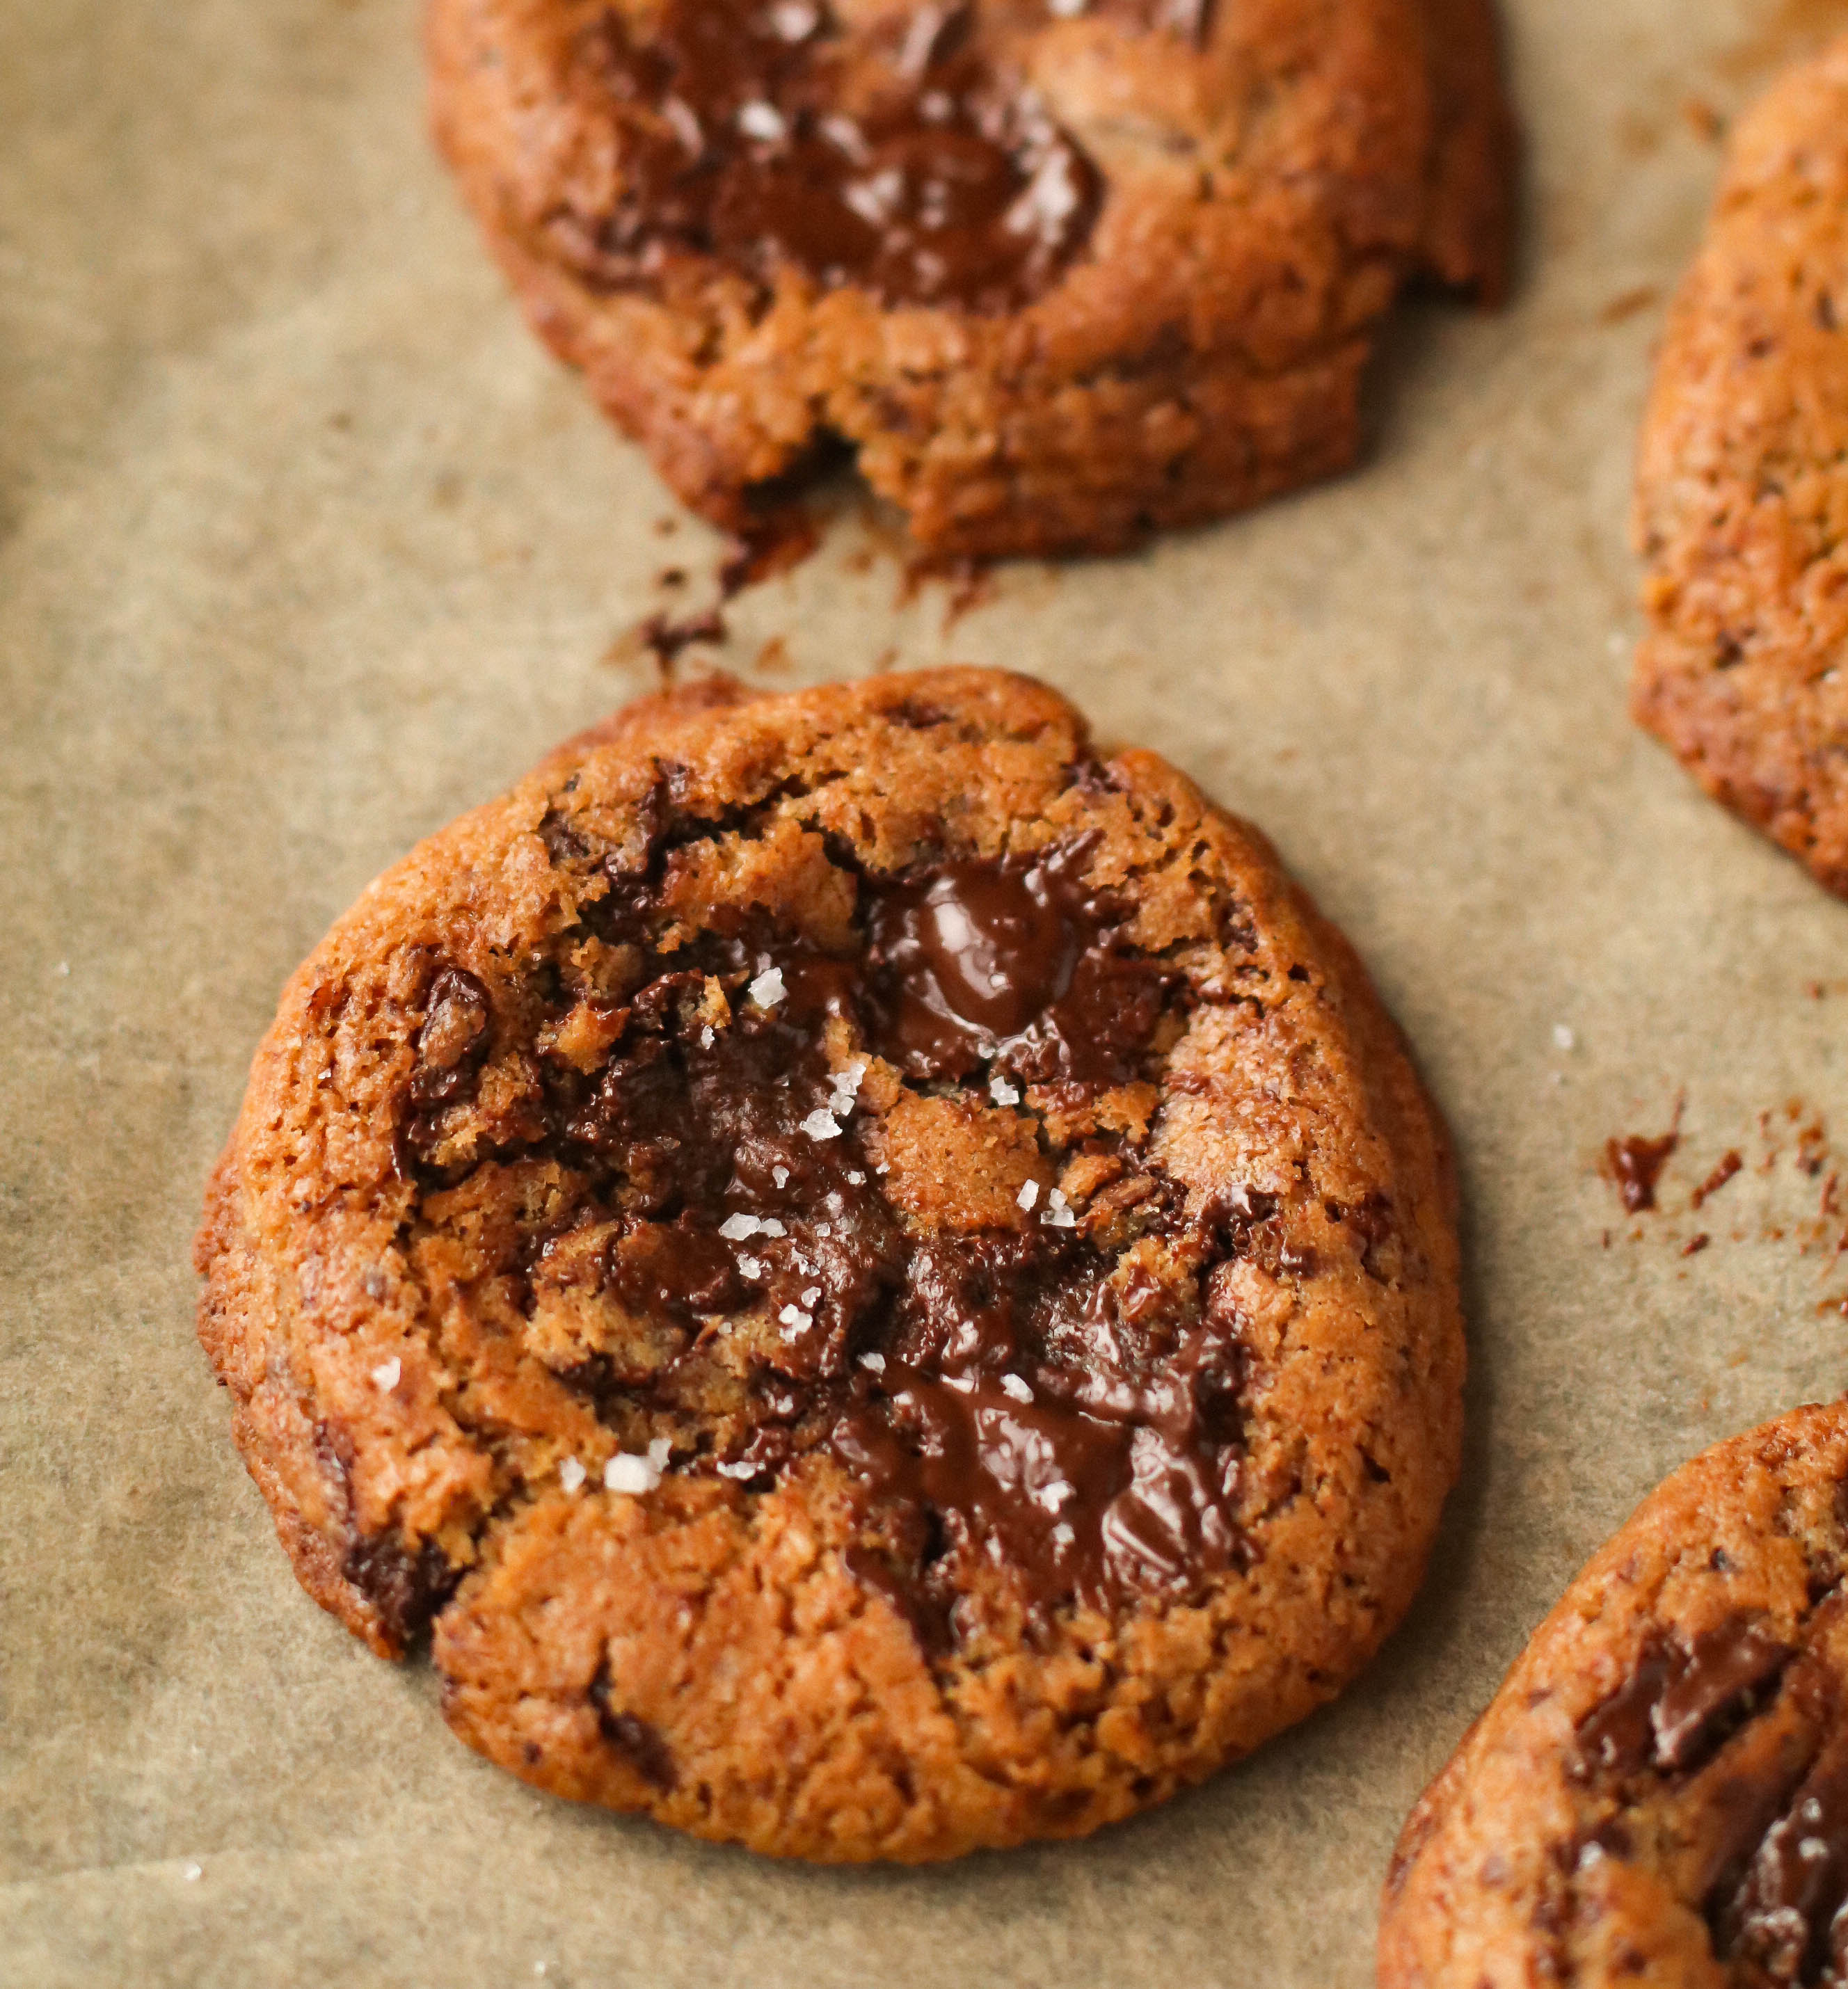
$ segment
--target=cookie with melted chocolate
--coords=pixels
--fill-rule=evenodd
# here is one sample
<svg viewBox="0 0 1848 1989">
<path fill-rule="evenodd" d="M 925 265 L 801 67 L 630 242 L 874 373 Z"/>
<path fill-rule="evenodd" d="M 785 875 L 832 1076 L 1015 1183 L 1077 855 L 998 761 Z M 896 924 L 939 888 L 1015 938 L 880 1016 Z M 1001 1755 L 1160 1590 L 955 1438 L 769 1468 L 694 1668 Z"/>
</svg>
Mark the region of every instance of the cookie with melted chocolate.
<svg viewBox="0 0 1848 1989">
<path fill-rule="evenodd" d="M 1480 1989 L 1553 1981 L 1593 1989 L 1673 1984 L 1687 1989 L 1843 1989 L 1848 1967 L 1848 1403 L 1805 1408 L 1709 1450 L 1660 1486 L 1575 1581 L 1405 1825 L 1387 1882 L 1379 1947 L 1381 1989 Z"/>
<path fill-rule="evenodd" d="M 1250 831 L 1148 754 L 1099 754 L 1069 705 L 1019 676 L 946 670 L 771 697 L 712 685 L 635 706 L 423 846 L 371 888 L 290 982 L 213 1185 L 199 1242 L 202 1339 L 236 1401 L 236 1435 L 306 1587 L 383 1655 L 429 1636 L 455 1730 L 533 1783 L 780 1855 L 915 1860 L 1094 1828 L 1196 1780 L 1328 1698 L 1365 1661 L 1409 1601 L 1458 1455 L 1462 1357 L 1450 1171 L 1441 1133 L 1361 968 Z"/>
<path fill-rule="evenodd" d="M 1636 720 L 1663 740 L 1708 793 L 1798 858 L 1828 889 L 1848 898 L 1848 36 L 1785 75 L 1736 126 L 1706 239 L 1669 315 L 1639 447 L 1634 534 L 1646 568 L 1643 600 L 1649 624 L 1636 656 L 1631 707 Z"/>
<path fill-rule="evenodd" d="M 1376 327 L 1404 281 L 1421 273 L 1494 298 L 1506 283 L 1512 146 L 1490 0 L 429 0 L 428 26 L 436 135 L 534 324 L 689 504 L 731 530 L 749 530 L 803 475 L 845 448 L 928 550 L 958 557 L 1102 549 L 1233 510 L 1345 467 L 1358 449 L 1357 389 Z"/>
</svg>

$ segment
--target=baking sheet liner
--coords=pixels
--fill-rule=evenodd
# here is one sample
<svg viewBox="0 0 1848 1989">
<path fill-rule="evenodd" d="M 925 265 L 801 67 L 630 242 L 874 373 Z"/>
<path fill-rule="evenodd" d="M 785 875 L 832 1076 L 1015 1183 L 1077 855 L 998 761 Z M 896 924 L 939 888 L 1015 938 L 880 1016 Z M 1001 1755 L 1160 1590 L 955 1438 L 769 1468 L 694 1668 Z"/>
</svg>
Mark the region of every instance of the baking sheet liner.
<svg viewBox="0 0 1848 1989">
<path fill-rule="evenodd" d="M 1370 1980 L 1376 1889 L 1399 1821 L 1573 1570 L 1664 1472 L 1713 1439 L 1848 1383 L 1830 1126 L 1847 1112 L 1848 911 L 1709 803 L 1623 716 L 1635 575 L 1624 540 L 1632 439 L 1664 299 L 1695 242 L 1717 166 L 1714 125 L 1848 8 L 1657 0 L 1508 0 L 1511 59 L 1529 144 L 1524 272 L 1513 307 L 1491 317 L 1422 301 L 1397 322 L 1372 382 L 1375 445 L 1360 473 L 1250 517 L 1094 564 L 1004 568 L 958 619 L 940 583 L 910 589 L 887 527 L 846 503 L 812 560 L 731 604 L 728 646 L 682 657 L 782 685 L 943 658 L 1029 667 L 1260 822 L 1368 960 L 1454 1127 L 1462 1159 L 1472 1355 L 1468 1459 L 1423 1599 L 1375 1667 L 1337 1704 L 1192 1796 L 1093 1840 L 913 1872 L 785 1868 L 536 1796 L 449 1737 L 428 1670 L 375 1661 L 297 1590 L 192 1337 L 188 1242 L 202 1188 L 284 976 L 370 876 L 653 677 L 625 630 L 708 587 L 719 550 L 527 335 L 428 149 L 410 0 L 13 0 L 0 5 L 0 1981 L 29 1985 L 516 1984 L 829 1989 L 965 1983 L 1141 1989 L 1262 1979 L 1272 1989 L 1358 1989 Z M 1599 1164 L 1607 1138 L 1668 1128 L 1680 1127 L 1656 1211 L 1626 1217 Z M 1690 1191 L 1733 1149 L 1740 1171 L 1698 1209 Z"/>
</svg>

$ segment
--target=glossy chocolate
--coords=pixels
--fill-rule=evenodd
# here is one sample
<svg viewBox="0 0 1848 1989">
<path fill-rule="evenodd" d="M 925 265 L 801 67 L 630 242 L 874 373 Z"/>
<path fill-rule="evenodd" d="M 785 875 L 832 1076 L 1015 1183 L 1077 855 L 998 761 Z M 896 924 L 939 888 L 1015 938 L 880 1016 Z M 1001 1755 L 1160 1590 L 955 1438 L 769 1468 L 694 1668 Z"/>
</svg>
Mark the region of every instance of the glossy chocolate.
<svg viewBox="0 0 1848 1989">
<path fill-rule="evenodd" d="M 911 1238 L 886 1198 L 857 1099 L 871 1052 L 886 1054 L 937 1091 L 960 1081 L 982 1111 L 1011 1111 L 1004 1069 L 1082 1089 L 1141 1076 L 1165 1007 L 1187 999 L 1184 982 L 1127 941 L 1124 906 L 1086 881 L 1094 838 L 1008 859 L 944 861 L 893 879 L 857 878 L 859 951 L 837 957 L 799 943 L 754 915 L 661 947 L 676 844 L 663 828 L 643 870 L 609 875 L 585 915 L 599 940 L 634 963 L 633 992 L 588 1018 L 612 1047 L 595 1068 L 544 1058 L 544 1136 L 532 1149 L 594 1189 L 526 1260 L 527 1290 L 592 1276 L 647 1330 L 628 1369 L 602 1356 L 566 1374 L 607 1418 L 639 1396 L 669 1408 L 698 1384 L 697 1350 L 734 1314 L 771 1320 L 777 1331 L 753 1347 L 752 1415 L 731 1448 L 674 1457 L 670 1469 L 717 1472 L 743 1490 L 765 1490 L 798 1457 L 829 1452 L 856 1485 L 866 1534 L 848 1559 L 858 1577 L 892 1598 L 931 1645 L 964 1632 L 974 1592 L 1000 1581 L 1029 1615 L 1152 1593 L 1185 1598 L 1241 1558 L 1241 1322 L 1210 1276 L 1214 1262 L 1268 1247 L 1273 1198 L 1237 1188 L 1187 1218 L 1185 1194 L 1151 1172 L 1124 1201 L 1124 1217 L 1197 1268 L 1169 1286 L 1088 1241 L 1074 1213 L 1049 1191 L 1015 1224 L 947 1239 Z M 488 1026 L 466 985 L 447 971 L 433 983 L 426 1032 L 471 1055 Z M 587 859 L 584 840 L 556 817 L 541 826 L 556 862 Z M 870 1048 L 843 1065 L 826 1032 L 842 1022 Z M 436 1151 L 443 1116 L 416 1104 L 407 1103 Z M 707 1022 L 715 980 L 724 989 L 730 1020 Z"/>
<path fill-rule="evenodd" d="M 619 130 L 622 197 L 607 214 L 560 213 L 552 224 L 559 246 L 592 280 L 619 285 L 653 280 L 676 253 L 714 256 L 759 283 L 792 266 L 826 287 L 855 285 L 893 304 L 949 304 L 985 313 L 1012 310 L 1043 292 L 1084 245 L 1102 192 L 1097 170 L 1028 89 L 1003 84 L 969 45 L 972 6 L 924 5 L 907 16 L 902 33 L 852 51 L 822 0 L 672 0 L 643 30 L 612 9 L 579 39 L 575 59 L 576 86 L 605 110 Z"/>
<path fill-rule="evenodd" d="M 1121 910 L 1083 883 L 1086 849 L 1077 846 L 988 862 L 971 859 L 934 866 L 879 894 L 869 920 L 875 990 L 881 1009 L 875 1045 L 916 1077 L 961 1076 L 980 1062 L 993 1059 L 1031 1081 L 1121 1082 L 1147 1041 L 1172 977 L 1121 940 Z"/>
<path fill-rule="evenodd" d="M 1687 1646 L 1662 1637 L 1646 1643 L 1629 1678 L 1579 1723 L 1577 1769 L 1582 1779 L 1598 1775 L 1626 1776 L 1649 1767 L 1664 1771 L 1687 1769 L 1710 1755 L 1782 1670 L 1792 1652 L 1751 1618 L 1728 1618 Z"/>
</svg>

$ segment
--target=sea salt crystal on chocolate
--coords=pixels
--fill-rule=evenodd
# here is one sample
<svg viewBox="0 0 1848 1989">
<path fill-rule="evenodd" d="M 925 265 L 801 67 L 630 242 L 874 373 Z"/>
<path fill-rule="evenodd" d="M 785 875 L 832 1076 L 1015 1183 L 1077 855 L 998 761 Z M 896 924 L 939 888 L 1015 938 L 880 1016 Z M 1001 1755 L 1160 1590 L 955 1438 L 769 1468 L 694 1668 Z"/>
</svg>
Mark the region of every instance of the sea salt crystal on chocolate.
<svg viewBox="0 0 1848 1989">
<path fill-rule="evenodd" d="M 702 1028 L 700 1040 L 701 1047 L 709 1049 L 712 1047 L 715 1040 L 714 1030 L 708 1025 Z"/>
<path fill-rule="evenodd" d="M 1002 1375 L 999 1384 L 1004 1392 L 1017 1402 L 1029 1403 L 1033 1400 L 1033 1391 L 1029 1384 L 1021 1377 L 1009 1373 Z"/>
<path fill-rule="evenodd" d="M 787 1235 L 785 1225 L 777 1218 L 762 1218 L 759 1226 L 761 1233 L 771 1237 L 780 1238 Z"/>
<path fill-rule="evenodd" d="M 658 1475 L 665 1472 L 671 1454 L 672 1446 L 671 1438 L 663 1437 L 652 1440 L 647 1446 L 647 1459 Z"/>
<path fill-rule="evenodd" d="M 758 1475 L 761 1467 L 750 1461 L 740 1461 L 731 1462 L 719 1462 L 715 1467 L 718 1475 L 734 1480 L 748 1479 Z"/>
<path fill-rule="evenodd" d="M 785 120 L 772 104 L 761 100 L 749 102 L 741 107 L 737 114 L 738 126 L 747 136 L 765 142 L 778 142 L 787 134 L 787 127 Z"/>
<path fill-rule="evenodd" d="M 859 1364 L 875 1374 L 883 1374 L 886 1364 L 883 1356 L 876 1352 L 866 1352 L 859 1357 Z"/>
<path fill-rule="evenodd" d="M 575 1493 L 585 1482 L 587 1475 L 585 1465 L 576 1457 L 567 1457 L 558 1466 L 558 1476 L 561 1487 L 568 1493 Z"/>
<path fill-rule="evenodd" d="M 1039 1191 L 1039 1185 L 1037 1181 L 1029 1178 L 1022 1185 L 1017 1197 L 1017 1205 L 1024 1211 L 1030 1211 L 1036 1204 Z"/>
<path fill-rule="evenodd" d="M 866 1177 L 863 1173 L 857 1171 L 849 1171 L 846 1177 L 849 1184 L 856 1186 L 864 1184 Z"/>
<path fill-rule="evenodd" d="M 1019 1089 L 999 1072 L 991 1077 L 988 1089 L 991 1097 L 997 1106 L 1009 1106 L 1016 1105 L 1020 1102 L 1021 1094 Z"/>
<path fill-rule="evenodd" d="M 763 1231 L 766 1226 L 760 1219 L 744 1212 L 730 1215 L 720 1226 L 719 1235 L 727 1241 L 737 1242 L 744 1240 Z"/>
<path fill-rule="evenodd" d="M 781 969 L 772 967 L 759 974 L 749 984 L 748 991 L 751 998 L 761 1008 L 769 1008 L 785 998 L 786 991 Z"/>
<path fill-rule="evenodd" d="M 606 1489 L 614 1493 L 638 1495 L 653 1490 L 659 1484 L 662 1473 L 649 1457 L 624 1453 L 611 1458 L 605 1466 L 604 1482 Z"/>
<path fill-rule="evenodd" d="M 402 1376 L 402 1361 L 398 1357 L 393 1357 L 371 1370 L 371 1378 L 375 1386 L 381 1391 L 388 1392 L 395 1388 Z"/>
<path fill-rule="evenodd" d="M 778 1164 L 771 1170 L 775 1186 L 780 1190 L 785 1186 L 789 1177 L 789 1170 L 785 1167 Z"/>
<path fill-rule="evenodd" d="M 782 1337 L 787 1340 L 812 1328 L 814 1322 L 812 1315 L 792 1304 L 785 1305 L 778 1316 L 779 1321 L 787 1329 Z"/>
<path fill-rule="evenodd" d="M 801 1302 L 803 1306 L 812 1310 L 822 1296 L 822 1288 L 818 1285 L 805 1288 L 800 1293 Z"/>
<path fill-rule="evenodd" d="M 819 1107 L 801 1122 L 800 1130 L 810 1138 L 819 1142 L 839 1137 L 841 1129 L 835 1117 L 824 1107 Z"/>
<path fill-rule="evenodd" d="M 759 1281 L 764 1275 L 764 1266 L 761 1260 L 751 1256 L 741 1255 L 737 1260 L 737 1266 L 741 1276 L 748 1281 Z"/>
<path fill-rule="evenodd" d="M 660 110 L 685 151 L 696 160 L 705 151 L 705 137 L 698 120 L 690 107 L 679 97 L 669 96 L 662 104 Z"/>
<path fill-rule="evenodd" d="M 1076 1226 L 1076 1216 L 1068 1205 L 1066 1198 L 1060 1190 L 1054 1188 L 1050 1192 L 1047 1211 L 1042 1219 L 1050 1226 L 1062 1228 L 1070 1228 Z"/>
<path fill-rule="evenodd" d="M 815 31 L 819 19 L 818 10 L 806 0 L 779 0 L 769 10 L 769 19 L 778 37 L 787 42 L 799 42 Z"/>
</svg>

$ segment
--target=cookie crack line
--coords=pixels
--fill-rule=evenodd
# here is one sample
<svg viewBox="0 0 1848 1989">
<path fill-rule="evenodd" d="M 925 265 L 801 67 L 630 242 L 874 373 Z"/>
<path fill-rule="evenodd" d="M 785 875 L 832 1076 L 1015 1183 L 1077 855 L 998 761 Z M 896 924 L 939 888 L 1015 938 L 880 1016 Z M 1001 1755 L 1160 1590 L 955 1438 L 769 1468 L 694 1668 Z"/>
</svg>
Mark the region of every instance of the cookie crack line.
<svg viewBox="0 0 1848 1989">
<path fill-rule="evenodd" d="M 721 683 L 642 702 L 563 750 L 514 793 L 432 839 L 371 889 L 291 983 L 215 1181 L 200 1245 L 202 1338 L 239 1404 L 235 1429 L 306 1586 L 385 1654 L 430 1635 L 449 1721 L 470 1743 L 539 1785 L 791 1855 L 917 1859 L 1096 1828 L 1207 1773 L 1339 1689 L 1405 1608 L 1456 1462 L 1461 1367 L 1448 1164 L 1427 1106 L 1364 977 L 1255 835 L 1146 754 L 1099 761 L 1070 707 L 1024 678 L 944 670 L 768 698 Z"/>
</svg>

